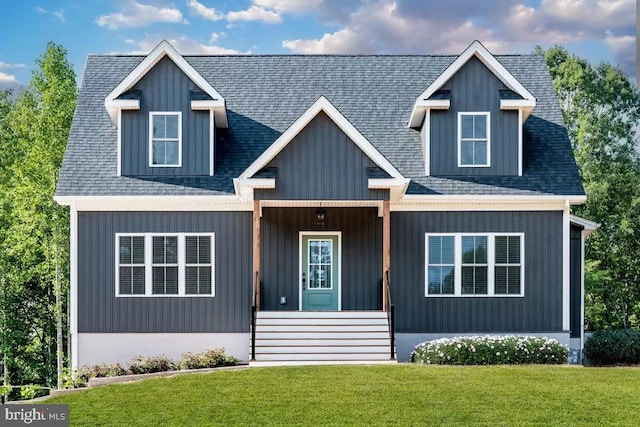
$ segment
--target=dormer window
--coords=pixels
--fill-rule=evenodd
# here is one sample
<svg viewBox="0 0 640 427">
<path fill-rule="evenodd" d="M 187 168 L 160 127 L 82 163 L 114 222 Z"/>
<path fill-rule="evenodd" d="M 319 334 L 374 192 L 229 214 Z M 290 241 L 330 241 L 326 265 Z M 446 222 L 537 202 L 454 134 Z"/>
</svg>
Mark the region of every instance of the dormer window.
<svg viewBox="0 0 640 427">
<path fill-rule="evenodd" d="M 490 112 L 460 112 L 458 115 L 458 167 L 490 167 Z"/>
<path fill-rule="evenodd" d="M 150 112 L 150 167 L 181 167 L 182 137 L 181 112 Z"/>
</svg>

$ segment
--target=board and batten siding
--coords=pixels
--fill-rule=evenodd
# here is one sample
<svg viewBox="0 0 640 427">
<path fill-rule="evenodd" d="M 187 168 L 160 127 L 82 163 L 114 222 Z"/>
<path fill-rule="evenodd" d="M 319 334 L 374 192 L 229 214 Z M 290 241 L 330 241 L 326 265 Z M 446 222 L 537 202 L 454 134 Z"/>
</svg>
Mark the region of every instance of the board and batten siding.
<svg viewBox="0 0 640 427">
<path fill-rule="evenodd" d="M 267 167 L 276 168 L 276 188 L 271 190 L 255 189 L 255 199 L 270 200 L 384 200 L 389 198 L 387 190 L 372 190 L 368 188 L 367 167 L 376 167 L 375 163 L 323 112 L 320 112 L 287 146 L 270 161 Z"/>
<path fill-rule="evenodd" d="M 446 110 L 431 110 L 429 127 L 430 133 L 430 174 L 434 176 L 509 176 L 518 175 L 518 111 L 500 111 L 500 101 L 499 90 L 508 89 L 481 61 L 473 57 L 441 88 L 451 90 L 450 108 Z M 486 112 L 490 112 L 490 167 L 458 167 L 458 112 Z"/>
<path fill-rule="evenodd" d="M 261 310 L 299 310 L 299 265 L 300 261 L 299 248 L 299 235 L 301 231 L 321 232 L 341 231 L 341 282 L 342 310 L 380 310 L 382 306 L 381 298 L 382 258 L 382 219 L 378 217 L 376 208 L 326 208 L 326 224 L 322 226 L 316 224 L 315 208 L 263 208 L 261 227 Z M 286 297 L 286 304 L 280 305 L 280 297 Z"/>
<path fill-rule="evenodd" d="M 562 211 L 527 211 L 523 212 L 391 212 L 391 284 L 392 300 L 396 307 L 396 332 L 441 333 L 542 332 L 562 332 Z M 523 232 L 525 241 L 525 261 L 524 297 L 425 297 L 425 233 L 466 233 L 470 232 Z"/>
<path fill-rule="evenodd" d="M 251 266 L 252 217 L 250 212 L 78 212 L 78 333 L 174 333 L 249 332 L 252 287 Z M 215 297 L 116 297 L 115 282 L 115 234 L 133 232 L 198 232 L 215 233 Z"/>
<path fill-rule="evenodd" d="M 131 89 L 141 91 L 140 110 L 122 111 L 121 128 L 121 174 L 125 176 L 192 176 L 209 175 L 210 151 L 210 117 L 208 111 L 192 111 L 191 106 L 190 91 L 201 91 L 184 72 L 167 57 L 164 57 Z M 150 111 L 182 112 L 182 167 L 149 167 L 149 160 L 149 115 Z"/>
<path fill-rule="evenodd" d="M 570 233 L 570 320 L 571 338 L 580 338 L 582 334 L 582 279 L 582 233 L 583 227 L 575 224 L 571 224 Z"/>
</svg>

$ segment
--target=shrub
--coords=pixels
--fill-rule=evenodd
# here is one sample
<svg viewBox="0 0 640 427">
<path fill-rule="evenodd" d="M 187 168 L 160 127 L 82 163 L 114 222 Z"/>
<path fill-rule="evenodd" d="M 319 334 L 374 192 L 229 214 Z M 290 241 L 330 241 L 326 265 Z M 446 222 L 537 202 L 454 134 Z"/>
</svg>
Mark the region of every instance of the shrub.
<svg viewBox="0 0 640 427">
<path fill-rule="evenodd" d="M 635 365 L 640 364 L 640 330 L 625 329 L 620 330 L 596 331 L 585 343 L 585 355 L 591 364 L 598 366 L 607 365 Z"/>
<path fill-rule="evenodd" d="M 559 364 L 566 363 L 568 359 L 568 349 L 556 340 L 543 337 L 519 336 L 473 336 L 469 337 L 462 337 L 446 338 L 424 342 L 416 346 L 411 355 L 411 360 L 416 363 L 431 364 L 466 365 L 521 364 Z"/>
<path fill-rule="evenodd" d="M 216 349 L 214 350 L 207 350 L 201 353 L 191 353 L 189 352 L 183 353 L 178 365 L 179 369 L 183 370 L 188 369 L 211 368 L 222 366 L 229 366 L 237 364 L 238 360 L 232 356 L 226 356 L 224 353 L 224 349 Z"/>
<path fill-rule="evenodd" d="M 139 355 L 133 358 L 128 370 L 128 374 L 141 374 L 171 371 L 176 369 L 175 363 L 164 355 L 150 357 Z"/>
<path fill-rule="evenodd" d="M 127 370 L 118 363 L 113 363 L 109 365 L 104 364 L 82 367 L 75 375 L 63 376 L 63 381 L 73 386 L 69 388 L 84 387 L 91 378 L 97 378 L 127 375 Z"/>
</svg>

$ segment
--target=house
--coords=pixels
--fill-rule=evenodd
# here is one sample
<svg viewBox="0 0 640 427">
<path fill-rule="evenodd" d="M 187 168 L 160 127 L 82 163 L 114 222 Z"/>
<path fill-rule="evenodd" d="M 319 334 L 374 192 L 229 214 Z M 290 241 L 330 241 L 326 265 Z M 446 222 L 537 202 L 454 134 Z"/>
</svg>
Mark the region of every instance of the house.
<svg viewBox="0 0 640 427">
<path fill-rule="evenodd" d="M 544 57 L 532 55 L 494 56 L 477 40 L 458 56 L 253 56 L 182 56 L 165 40 L 146 56 L 92 55 L 88 59 L 56 194 L 56 201 L 71 208 L 71 329 L 73 366 L 126 361 L 136 354 L 178 356 L 182 352 L 224 347 L 227 353 L 256 364 L 388 362 L 396 357 L 406 361 L 413 346 L 426 339 L 467 334 L 524 334 L 554 337 L 577 351 L 582 348 L 583 312 L 583 240 L 595 224 L 569 214 L 571 206 L 585 202 L 585 195 Z"/>
</svg>

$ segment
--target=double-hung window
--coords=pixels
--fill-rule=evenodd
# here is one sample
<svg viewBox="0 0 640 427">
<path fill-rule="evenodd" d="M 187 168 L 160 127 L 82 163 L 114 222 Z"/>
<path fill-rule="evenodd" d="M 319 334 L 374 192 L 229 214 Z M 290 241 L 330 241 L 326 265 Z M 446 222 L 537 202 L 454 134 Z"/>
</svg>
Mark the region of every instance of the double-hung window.
<svg viewBox="0 0 640 427">
<path fill-rule="evenodd" d="M 425 273 L 425 296 L 461 296 L 465 297 L 482 296 L 524 296 L 524 233 L 455 233 L 437 234 L 427 233 L 425 245 L 426 258 Z"/>
<path fill-rule="evenodd" d="M 214 296 L 214 276 L 214 235 L 210 233 L 168 233 L 164 234 L 148 233 L 126 234 L 116 234 L 117 261 L 116 266 L 116 296 Z"/>
<path fill-rule="evenodd" d="M 182 135 L 182 117 L 181 112 L 150 112 L 150 148 L 149 153 L 151 167 L 181 167 Z"/>
<path fill-rule="evenodd" d="M 486 167 L 490 166 L 490 112 L 458 112 L 458 167 Z"/>
</svg>

